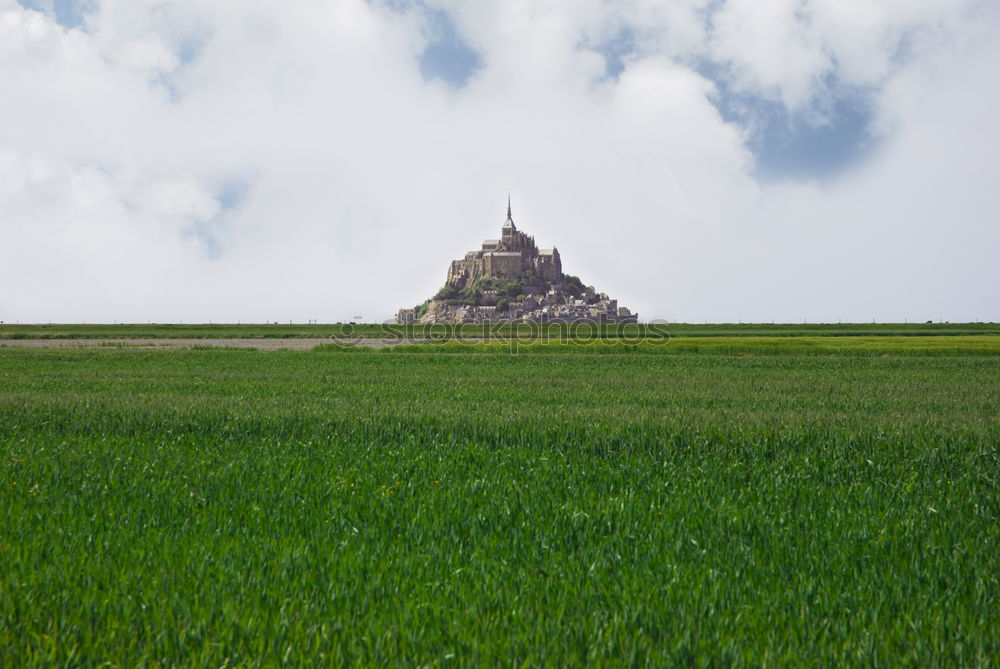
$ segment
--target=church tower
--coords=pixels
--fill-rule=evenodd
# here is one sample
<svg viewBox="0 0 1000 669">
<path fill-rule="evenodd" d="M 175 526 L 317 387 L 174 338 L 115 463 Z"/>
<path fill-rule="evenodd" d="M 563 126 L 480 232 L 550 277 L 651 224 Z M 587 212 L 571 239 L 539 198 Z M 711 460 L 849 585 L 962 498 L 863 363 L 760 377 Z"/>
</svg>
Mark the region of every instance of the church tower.
<svg viewBox="0 0 1000 669">
<path fill-rule="evenodd" d="M 512 241 L 512 239 L 517 230 L 515 225 L 512 219 L 512 215 L 510 199 L 510 195 L 508 195 L 508 202 L 507 217 L 502 228 L 502 233 L 503 241 Z"/>
</svg>

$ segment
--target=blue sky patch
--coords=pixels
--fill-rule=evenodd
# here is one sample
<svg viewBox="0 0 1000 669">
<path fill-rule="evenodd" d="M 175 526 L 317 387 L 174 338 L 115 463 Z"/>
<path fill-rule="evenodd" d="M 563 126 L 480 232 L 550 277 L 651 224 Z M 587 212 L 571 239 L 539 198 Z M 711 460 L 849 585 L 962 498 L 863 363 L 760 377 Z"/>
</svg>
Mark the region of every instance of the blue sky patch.
<svg viewBox="0 0 1000 669">
<path fill-rule="evenodd" d="M 192 36 L 188 35 L 182 40 L 177 51 L 177 55 L 182 65 L 194 62 L 201 54 L 207 40 L 205 38 Z"/>
<path fill-rule="evenodd" d="M 472 76 L 481 66 L 481 57 L 465 43 L 458 34 L 450 17 L 446 12 L 438 10 L 429 11 L 432 32 L 431 40 L 419 59 L 420 72 L 425 80 L 440 79 L 455 88 L 463 88 Z"/>
<path fill-rule="evenodd" d="M 69 28 L 79 27 L 83 23 L 85 15 L 93 6 L 92 0 L 52 0 L 48 3 L 44 0 L 17 0 L 25 8 L 44 12 L 51 8 L 58 23 L 64 27 Z"/>
<path fill-rule="evenodd" d="M 733 91 L 727 84 L 724 77 L 716 77 L 715 81 L 719 92 L 714 102 L 724 119 L 748 129 L 748 146 L 755 156 L 757 177 L 765 179 L 800 178 L 822 178 L 836 176 L 867 156 L 875 141 L 870 132 L 872 113 L 864 97 L 859 94 L 834 96 L 827 109 L 817 118 L 811 118 L 809 112 L 792 113 L 779 102 Z M 836 86 L 831 83 L 829 90 L 836 92 Z"/>
<path fill-rule="evenodd" d="M 605 59 L 607 76 L 615 80 L 625 70 L 625 58 L 635 51 L 635 34 L 630 30 L 624 29 L 612 39 L 606 42 L 592 47 L 594 51 L 602 55 Z"/>
<path fill-rule="evenodd" d="M 186 231 L 186 235 L 194 238 L 203 246 L 205 253 L 210 260 L 218 260 L 222 255 L 222 248 L 220 243 L 212 228 L 212 222 L 199 222 L 194 224 Z"/>
<path fill-rule="evenodd" d="M 780 109 L 762 117 L 762 124 L 752 136 L 749 144 L 757 159 L 757 171 L 763 178 L 780 178 L 801 175 L 820 177 L 833 176 L 851 167 L 865 156 L 874 144 L 869 129 L 871 117 L 867 111 L 845 100 L 838 100 L 826 122 L 818 125 L 799 120 Z"/>
<path fill-rule="evenodd" d="M 236 208 L 244 201 L 249 193 L 251 185 L 249 181 L 245 179 L 234 178 L 223 183 L 216 194 L 216 198 L 219 203 L 223 213 Z"/>
<path fill-rule="evenodd" d="M 866 155 L 874 143 L 869 132 L 871 113 L 863 96 L 859 94 L 846 94 L 834 98 L 820 118 L 811 118 L 805 113 L 790 113 L 781 103 L 734 90 L 729 81 L 725 68 L 717 64 L 704 62 L 694 65 L 700 74 L 716 83 L 718 94 L 712 101 L 727 122 L 737 124 L 748 131 L 748 147 L 755 156 L 756 175 L 763 179 L 802 178 L 821 178 L 833 176 L 849 168 Z M 633 31 L 624 29 L 613 38 L 601 44 L 581 44 L 604 56 L 606 64 L 606 78 L 617 79 L 626 67 L 628 58 L 636 50 L 636 40 Z M 834 78 L 825 84 L 835 97 L 839 86 Z"/>
<path fill-rule="evenodd" d="M 220 238 L 220 233 L 224 231 L 231 219 L 229 215 L 241 205 L 249 195 L 252 185 L 250 179 L 237 177 L 224 181 L 215 192 L 215 197 L 219 205 L 219 211 L 212 218 L 202 221 L 194 221 L 184 234 L 197 240 L 202 246 L 209 259 L 216 260 L 223 256 L 224 248 Z"/>
</svg>

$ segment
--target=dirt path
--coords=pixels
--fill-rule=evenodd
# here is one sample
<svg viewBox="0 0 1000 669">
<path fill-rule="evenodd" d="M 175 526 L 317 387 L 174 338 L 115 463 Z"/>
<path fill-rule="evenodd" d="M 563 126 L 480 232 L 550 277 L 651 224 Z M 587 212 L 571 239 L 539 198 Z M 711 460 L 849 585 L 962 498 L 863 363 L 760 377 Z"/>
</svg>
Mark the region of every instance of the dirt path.
<svg viewBox="0 0 1000 669">
<path fill-rule="evenodd" d="M 337 341 L 324 338 L 237 338 L 225 339 L 203 338 L 173 339 L 119 339 L 0 339 L 0 347 L 64 347 L 150 349 L 208 347 L 227 347 L 250 348 L 265 350 L 309 350 L 321 344 L 337 343 Z M 346 345 L 352 344 L 373 348 L 383 348 L 396 345 L 421 343 L 427 340 L 417 340 L 368 338 L 338 341 Z"/>
</svg>

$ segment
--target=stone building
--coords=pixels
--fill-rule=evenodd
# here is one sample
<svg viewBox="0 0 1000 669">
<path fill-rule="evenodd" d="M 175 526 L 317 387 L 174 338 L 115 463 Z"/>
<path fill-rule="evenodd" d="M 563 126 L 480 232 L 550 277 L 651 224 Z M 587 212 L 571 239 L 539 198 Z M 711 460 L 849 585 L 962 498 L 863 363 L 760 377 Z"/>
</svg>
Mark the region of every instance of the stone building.
<svg viewBox="0 0 1000 669">
<path fill-rule="evenodd" d="M 554 248 L 539 250 L 533 238 L 518 230 L 512 218 L 510 202 L 508 202 L 507 218 L 503 224 L 500 239 L 485 240 L 479 250 L 468 252 L 463 259 L 452 261 L 445 285 L 461 288 L 480 277 L 513 281 L 520 280 L 525 271 L 531 270 L 537 278 L 549 282 L 559 282 L 562 278 L 562 266 L 558 250 Z"/>
<path fill-rule="evenodd" d="M 412 324 L 417 322 L 417 314 L 415 309 L 411 309 L 403 308 L 398 311 L 396 321 L 399 324 Z"/>
<path fill-rule="evenodd" d="M 463 258 L 452 261 L 448 270 L 445 285 L 434 299 L 427 301 L 415 309 L 401 309 L 397 315 L 397 323 L 464 323 L 514 321 L 533 323 L 562 322 L 635 323 L 639 317 L 603 293 L 597 293 L 592 287 L 584 286 L 578 278 L 564 274 L 560 254 L 556 248 L 539 249 L 532 237 L 516 228 L 508 199 L 507 217 L 502 225 L 500 239 L 486 239 L 479 249 L 467 252 Z"/>
</svg>

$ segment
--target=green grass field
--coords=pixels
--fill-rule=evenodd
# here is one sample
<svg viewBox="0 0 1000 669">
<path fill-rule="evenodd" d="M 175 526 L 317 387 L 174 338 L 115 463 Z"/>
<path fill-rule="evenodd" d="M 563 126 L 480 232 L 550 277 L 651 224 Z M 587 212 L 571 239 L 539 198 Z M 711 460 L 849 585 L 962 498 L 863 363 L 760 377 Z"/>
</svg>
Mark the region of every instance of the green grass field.
<svg viewBox="0 0 1000 669">
<path fill-rule="evenodd" d="M 996 336 L 914 338 L 870 331 L 864 339 L 829 338 L 806 329 L 804 338 L 672 341 L 667 346 L 537 343 L 510 355 L 505 343 L 411 347 L 395 350 L 246 351 L 242 350 L 0 349 L 0 666 L 263 666 L 311 664 L 509 666 L 777 665 L 982 666 L 1000 663 L 1000 417 L 1000 358 Z"/>
<path fill-rule="evenodd" d="M 485 325 L 433 325 L 323 324 L 312 325 L 276 324 L 55 324 L 0 325 L 0 339 L 203 338 L 292 338 L 379 337 L 386 334 L 411 337 L 498 336 L 503 337 L 518 336 L 526 338 L 592 337 L 597 336 L 611 337 L 643 335 L 660 337 L 667 335 L 676 338 L 698 337 L 905 336 L 933 336 L 1000 335 L 1000 324 L 991 323 L 865 324 L 687 324 L 679 323 L 618 326 L 576 325 L 548 326 L 499 324 Z"/>
<path fill-rule="evenodd" d="M 486 341 L 443 339 L 427 343 L 398 345 L 391 350 L 379 349 L 379 354 L 422 353 L 486 354 L 548 354 L 611 355 L 634 354 L 682 355 L 697 354 L 754 356 L 761 355 L 789 355 L 900 356 L 977 356 L 1000 355 L 1000 336 L 969 335 L 965 336 L 880 336 L 822 336 L 678 337 L 619 339 L 608 337 L 564 339 L 507 338 Z M 358 344 L 355 349 L 342 344 L 324 343 L 316 346 L 320 351 L 365 350 L 366 344 Z"/>
</svg>

